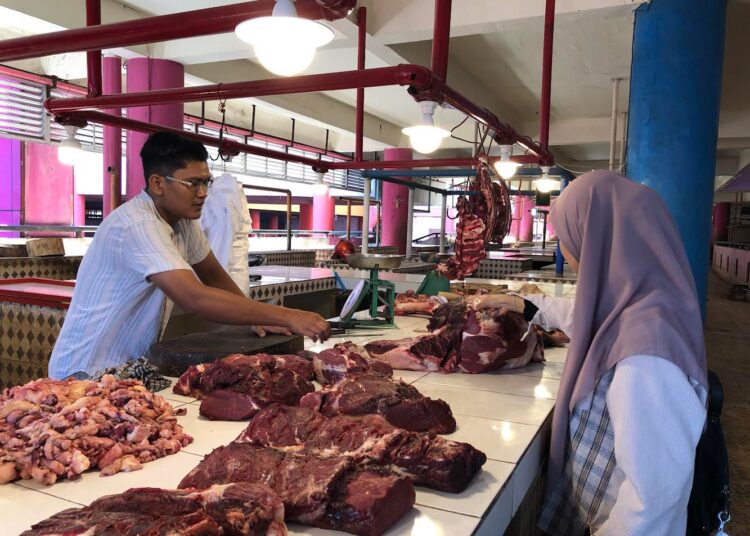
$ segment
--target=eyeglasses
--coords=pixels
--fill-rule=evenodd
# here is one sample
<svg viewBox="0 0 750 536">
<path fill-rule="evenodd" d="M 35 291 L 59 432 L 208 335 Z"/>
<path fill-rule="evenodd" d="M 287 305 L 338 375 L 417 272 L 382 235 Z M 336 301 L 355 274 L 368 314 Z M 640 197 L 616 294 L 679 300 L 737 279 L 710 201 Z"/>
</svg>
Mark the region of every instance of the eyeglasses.
<svg viewBox="0 0 750 536">
<path fill-rule="evenodd" d="M 205 188 L 207 192 L 210 190 L 214 180 L 213 178 L 205 179 L 196 179 L 184 180 L 178 179 L 168 176 L 164 176 L 165 179 L 179 183 L 185 186 L 195 192 L 200 191 L 201 187 Z"/>
</svg>

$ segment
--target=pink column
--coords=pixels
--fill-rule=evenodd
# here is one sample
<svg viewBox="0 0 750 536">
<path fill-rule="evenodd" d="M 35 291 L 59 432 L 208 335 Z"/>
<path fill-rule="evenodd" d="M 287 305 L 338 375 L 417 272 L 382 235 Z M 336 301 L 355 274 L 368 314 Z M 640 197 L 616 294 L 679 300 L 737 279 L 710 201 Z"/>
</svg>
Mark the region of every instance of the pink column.
<svg viewBox="0 0 750 536">
<path fill-rule="evenodd" d="M 513 197 L 513 209 L 511 225 L 510 230 L 510 234 L 517 242 L 519 239 L 519 233 L 523 201 L 523 196 L 517 195 Z"/>
<path fill-rule="evenodd" d="M 74 195 L 73 218 L 73 224 L 76 226 L 81 226 L 85 225 L 85 202 L 86 200 L 84 195 L 76 194 Z"/>
<path fill-rule="evenodd" d="M 22 142 L 18 140 L 0 139 L 0 224 L 9 225 L 19 225 L 22 207 L 21 203 L 22 199 L 21 159 Z M 20 233 L 0 233 L 0 237 L 18 237 Z"/>
<path fill-rule="evenodd" d="M 335 209 L 335 200 L 327 192 L 326 194 L 313 196 L 312 229 L 316 231 L 330 231 L 334 229 Z"/>
<path fill-rule="evenodd" d="M 727 241 L 727 229 L 729 221 L 730 207 L 730 202 L 721 202 L 715 204 L 713 208 L 712 227 L 712 242 L 723 241 Z"/>
<path fill-rule="evenodd" d="M 250 215 L 252 222 L 252 229 L 256 230 L 261 228 L 261 211 L 257 209 L 253 209 L 251 210 L 250 211 Z"/>
<path fill-rule="evenodd" d="M 272 213 L 269 218 L 269 220 L 268 229 L 272 230 L 276 230 L 279 229 L 279 215 L 276 213 Z"/>
<path fill-rule="evenodd" d="M 300 208 L 298 230 L 305 230 L 310 231 L 313 227 L 313 204 L 300 204 Z"/>
<path fill-rule="evenodd" d="M 184 65 L 170 60 L 147 58 L 134 58 L 127 61 L 127 92 L 136 92 L 171 88 L 184 86 Z M 139 194 L 145 186 L 145 181 L 139 153 L 148 135 L 141 132 L 127 131 L 127 200 Z M 133 119 L 175 128 L 182 130 L 183 126 L 184 107 L 183 103 L 177 103 L 155 106 L 128 108 L 128 117 Z"/>
<path fill-rule="evenodd" d="M 382 246 L 397 246 L 399 254 L 404 254 L 406 250 L 406 235 L 408 208 L 408 187 L 385 182 L 382 185 Z M 384 161 L 399 160 L 412 160 L 412 149 L 389 148 L 384 151 Z"/>
<path fill-rule="evenodd" d="M 103 217 L 108 216 L 119 203 L 121 195 L 117 195 L 118 201 L 113 208 L 111 189 L 112 185 L 109 171 L 110 167 L 116 174 L 117 182 L 115 188 L 117 193 L 121 193 L 122 175 L 122 144 L 121 140 L 122 132 L 120 128 L 105 125 L 103 129 Z M 117 94 L 122 92 L 122 79 L 121 58 L 114 56 L 105 56 L 103 60 L 102 70 L 103 74 L 103 94 Z M 113 115 L 121 116 L 121 109 L 112 109 L 104 111 Z"/>
<path fill-rule="evenodd" d="M 533 198 L 529 196 L 523 196 L 523 203 L 519 233 L 520 234 L 519 241 L 526 242 L 531 242 L 533 239 L 533 218 L 531 211 L 535 206 L 535 202 Z"/>
<path fill-rule="evenodd" d="M 39 143 L 25 143 L 24 196 L 23 205 L 24 223 L 31 224 L 48 224 L 71 225 L 74 221 L 74 167 L 61 164 L 58 159 L 56 146 Z"/>
</svg>

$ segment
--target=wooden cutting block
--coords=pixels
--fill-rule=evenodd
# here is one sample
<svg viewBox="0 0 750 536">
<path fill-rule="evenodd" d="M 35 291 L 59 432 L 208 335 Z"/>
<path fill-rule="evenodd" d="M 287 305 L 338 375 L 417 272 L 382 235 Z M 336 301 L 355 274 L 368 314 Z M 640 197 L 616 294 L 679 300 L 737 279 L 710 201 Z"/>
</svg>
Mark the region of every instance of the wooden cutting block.
<svg viewBox="0 0 750 536">
<path fill-rule="evenodd" d="M 508 293 L 508 285 L 504 284 L 494 285 L 486 283 L 476 283 L 472 282 L 466 283 L 454 283 L 451 284 L 450 292 L 455 293 L 475 294 L 477 291 L 482 290 L 486 291 L 491 294 L 502 293 Z"/>
<path fill-rule="evenodd" d="M 304 341 L 302 336 L 267 335 L 261 338 L 254 335 L 245 327 L 233 327 L 217 332 L 196 333 L 156 343 L 151 346 L 146 356 L 159 370 L 161 374 L 174 377 L 179 376 L 190 366 L 213 361 L 234 353 L 249 354 L 265 353 L 274 354 L 293 354 L 304 349 Z"/>
<path fill-rule="evenodd" d="M 63 242 L 61 238 L 40 238 L 36 239 L 29 239 L 26 244 L 29 257 L 63 256 L 65 253 Z"/>
<path fill-rule="evenodd" d="M 22 244 L 8 244 L 4 245 L 0 245 L 0 258 L 7 258 L 28 257 L 28 253 L 26 245 Z"/>
</svg>

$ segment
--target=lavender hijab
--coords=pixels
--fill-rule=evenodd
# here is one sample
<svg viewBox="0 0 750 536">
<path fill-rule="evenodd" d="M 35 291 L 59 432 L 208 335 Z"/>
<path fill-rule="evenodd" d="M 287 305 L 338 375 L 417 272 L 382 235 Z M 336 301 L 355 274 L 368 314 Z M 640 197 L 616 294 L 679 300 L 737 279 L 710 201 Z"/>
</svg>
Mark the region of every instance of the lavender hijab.
<svg viewBox="0 0 750 536">
<path fill-rule="evenodd" d="M 562 244 L 579 263 L 578 280 L 573 321 L 573 337 L 569 347 L 553 416 L 548 489 L 552 489 L 563 473 L 570 415 L 577 402 L 593 391 L 600 376 L 626 357 L 637 355 L 649 355 L 667 359 L 703 385 L 707 385 L 705 351 L 702 320 L 693 277 L 679 234 L 666 207 L 655 191 L 612 172 L 595 171 L 579 176 L 559 197 L 551 213 L 551 221 Z"/>
</svg>

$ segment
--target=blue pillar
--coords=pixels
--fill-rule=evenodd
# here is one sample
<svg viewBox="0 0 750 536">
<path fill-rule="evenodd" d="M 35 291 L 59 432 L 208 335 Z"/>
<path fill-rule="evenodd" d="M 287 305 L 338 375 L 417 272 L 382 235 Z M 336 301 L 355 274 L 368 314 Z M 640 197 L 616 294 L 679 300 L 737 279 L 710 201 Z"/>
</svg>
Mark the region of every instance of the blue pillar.
<svg viewBox="0 0 750 536">
<path fill-rule="evenodd" d="M 701 306 L 704 310 L 709 266 L 709 248 L 722 71 L 726 9 L 726 0 L 653 0 L 636 9 L 634 35 L 629 112 L 627 172 L 632 179 L 647 185 L 659 192 L 669 208 L 682 237 L 695 279 Z"/>
</svg>

